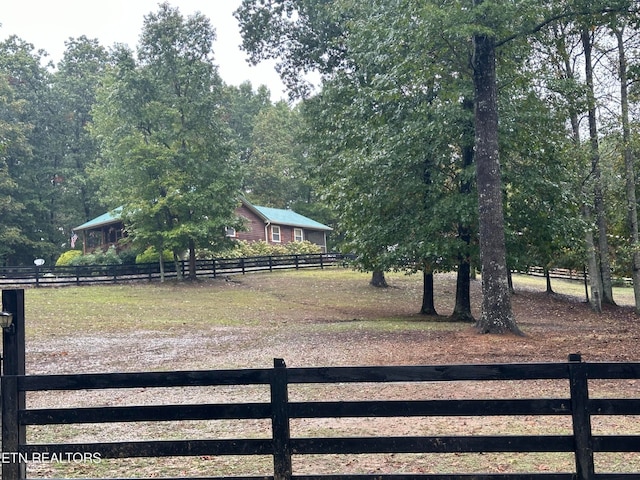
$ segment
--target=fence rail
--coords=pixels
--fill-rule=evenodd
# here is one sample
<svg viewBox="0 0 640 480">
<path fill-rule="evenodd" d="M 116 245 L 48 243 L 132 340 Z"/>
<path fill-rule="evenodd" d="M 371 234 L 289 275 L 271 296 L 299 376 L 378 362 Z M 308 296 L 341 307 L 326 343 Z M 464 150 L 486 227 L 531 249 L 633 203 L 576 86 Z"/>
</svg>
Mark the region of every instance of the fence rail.
<svg viewBox="0 0 640 480">
<path fill-rule="evenodd" d="M 2 479 L 10 480 L 24 479 L 24 461 L 37 455 L 62 455 L 69 451 L 99 455 L 104 458 L 162 457 L 169 456 L 270 455 L 273 459 L 273 476 L 237 477 L 246 479 L 301 480 L 373 479 L 488 480 L 617 480 L 639 478 L 640 473 L 611 473 L 594 471 L 594 452 L 640 452 L 640 435 L 594 435 L 590 418 L 595 415 L 640 415 L 640 400 L 620 398 L 589 399 L 588 382 L 604 379 L 640 379 L 640 363 L 583 363 L 578 355 L 571 355 L 567 363 L 357 367 L 287 368 L 283 360 L 274 359 L 274 369 L 258 369 L 62 375 L 8 375 L 1 378 L 3 427 L 2 436 L 3 452 L 14 452 L 25 457 L 2 464 Z M 571 472 L 495 474 L 378 474 L 298 475 L 293 472 L 292 457 L 306 455 L 412 453 L 460 453 L 465 452 L 569 452 L 575 457 L 575 469 Z M 572 433 L 563 435 L 448 435 L 447 431 L 431 436 L 401 436 L 351 437 L 339 436 L 297 437 L 290 434 L 291 419 L 367 417 L 472 417 L 494 416 L 566 416 L 571 419 Z M 429 382 L 491 381 L 534 380 L 567 380 L 566 395 L 559 398 L 440 400 L 316 401 L 289 402 L 289 387 L 296 384 L 320 384 L 418 382 L 434 388 Z M 25 426 L 39 425 L 123 422 L 157 422 L 181 420 L 221 420 L 267 419 L 271 421 L 271 438 L 255 438 L 124 441 L 60 444 L 34 444 L 26 441 Z M 24 401 L 25 394 L 33 391 L 222 386 L 266 385 L 270 390 L 270 401 L 251 403 L 225 403 L 180 405 L 28 409 Z M 211 480 L 224 477 L 206 476 Z"/>
<path fill-rule="evenodd" d="M 46 266 L 0 267 L 0 286 L 6 287 L 23 285 L 46 286 L 54 286 L 75 284 L 110 283 L 123 281 L 160 279 L 161 275 L 159 263 L 147 263 L 143 264 L 126 264 L 79 266 Z M 336 253 L 323 253 L 319 254 L 300 254 L 235 258 L 221 258 L 201 260 L 196 260 L 196 276 L 214 278 L 221 275 L 243 274 L 251 272 L 311 268 L 321 268 L 344 265 L 350 256 Z M 188 275 L 188 261 L 179 261 L 177 269 L 174 262 L 165 263 L 164 278 L 176 278 L 178 271 L 183 275 Z"/>
</svg>

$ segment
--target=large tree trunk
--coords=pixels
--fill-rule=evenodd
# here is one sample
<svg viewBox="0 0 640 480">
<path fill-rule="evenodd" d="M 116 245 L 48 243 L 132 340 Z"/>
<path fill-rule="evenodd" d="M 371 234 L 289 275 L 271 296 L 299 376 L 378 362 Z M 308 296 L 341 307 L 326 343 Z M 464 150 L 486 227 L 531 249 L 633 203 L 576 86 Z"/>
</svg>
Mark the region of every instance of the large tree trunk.
<svg viewBox="0 0 640 480">
<path fill-rule="evenodd" d="M 194 282 L 197 278 L 196 261 L 196 253 L 195 244 L 193 240 L 189 240 L 189 272 L 188 279 Z"/>
<path fill-rule="evenodd" d="M 598 234 L 598 239 L 596 252 L 599 260 L 599 271 L 589 274 L 597 274 L 601 277 L 602 287 L 602 302 L 614 305 L 608 243 L 607 234 L 607 226 L 601 175 L 599 149 L 598 131 L 597 126 L 592 60 L 591 56 L 592 50 L 591 33 L 585 28 L 582 33 L 582 40 L 585 56 L 585 72 L 587 85 L 588 117 L 591 151 L 591 156 L 595 215 Z"/>
<path fill-rule="evenodd" d="M 545 267 L 544 269 L 544 273 L 546 281 L 546 293 L 549 294 L 553 294 L 554 292 L 552 287 L 550 273 L 549 269 Z"/>
<path fill-rule="evenodd" d="M 162 253 L 159 256 L 159 260 L 160 278 L 160 282 L 163 283 L 165 282 L 165 276 L 164 259 Z"/>
<path fill-rule="evenodd" d="M 423 270 L 423 296 L 422 305 L 420 313 L 424 315 L 438 315 L 435 308 L 434 297 L 434 280 L 433 271 L 426 267 Z"/>
<path fill-rule="evenodd" d="M 484 35 L 474 35 L 474 69 L 476 161 L 478 198 L 480 247 L 482 271 L 482 314 L 475 327 L 482 333 L 511 333 L 521 334 L 512 311 L 510 294 L 507 279 L 506 250 L 498 142 L 498 126 L 495 43 L 495 38 Z M 482 0 L 476 0 L 477 5 Z"/>
<path fill-rule="evenodd" d="M 370 283 L 372 286 L 380 288 L 386 288 L 388 287 L 383 270 L 374 270 L 372 273 L 372 277 Z"/>
<path fill-rule="evenodd" d="M 619 56 L 619 69 L 621 96 L 621 116 L 623 135 L 623 151 L 625 167 L 628 224 L 630 235 L 630 241 L 633 254 L 631 268 L 635 302 L 635 313 L 640 315 L 640 237 L 639 232 L 636 193 L 636 180 L 634 158 L 631 147 L 631 140 L 629 116 L 628 89 L 628 71 L 624 39 L 624 28 L 615 30 L 618 44 Z"/>
<path fill-rule="evenodd" d="M 460 223 L 458 226 L 458 238 L 465 244 L 465 251 L 459 257 L 456 285 L 456 293 L 454 309 L 450 318 L 452 321 L 475 322 L 474 318 L 471 311 L 471 295 L 470 291 L 471 283 L 471 257 L 470 253 L 471 235 L 471 229 L 468 225 Z M 474 157 L 474 126 L 471 115 L 474 110 L 474 105 L 473 100 L 466 98 L 463 101 L 463 109 L 470 114 L 467 131 L 462 140 L 461 152 L 462 154 L 462 170 L 464 172 L 473 165 Z M 463 175 L 460 183 L 459 190 L 461 195 L 471 195 L 473 190 L 472 186 L 472 182 L 467 175 Z"/>
<path fill-rule="evenodd" d="M 450 317 L 451 321 L 468 322 L 476 322 L 471 311 L 471 294 L 470 296 L 471 272 L 470 263 L 468 257 L 459 263 L 456 284 L 456 295 L 453 313 Z"/>
<path fill-rule="evenodd" d="M 583 205 L 583 217 L 587 223 L 587 227 L 585 235 L 585 245 L 588 264 L 588 270 L 589 282 L 591 293 L 590 304 L 593 311 L 600 313 L 602 312 L 602 287 L 601 276 L 599 275 L 600 267 L 598 261 L 597 250 L 594 241 L 593 232 L 590 226 L 591 222 L 591 215 L 590 210 L 587 205 Z"/>
</svg>

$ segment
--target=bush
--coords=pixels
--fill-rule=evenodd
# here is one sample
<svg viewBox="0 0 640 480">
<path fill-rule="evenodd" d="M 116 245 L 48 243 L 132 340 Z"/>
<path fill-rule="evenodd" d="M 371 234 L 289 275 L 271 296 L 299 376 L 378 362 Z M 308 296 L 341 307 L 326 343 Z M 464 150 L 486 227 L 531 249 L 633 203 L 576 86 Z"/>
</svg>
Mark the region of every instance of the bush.
<svg viewBox="0 0 640 480">
<path fill-rule="evenodd" d="M 288 254 L 318 254 L 323 252 L 320 246 L 305 240 L 301 242 L 291 242 L 286 245 L 286 249 Z"/>
<path fill-rule="evenodd" d="M 122 261 L 118 255 L 114 246 L 112 246 L 105 252 L 95 252 L 91 254 L 77 256 L 72 259 L 71 265 L 78 266 L 107 265 L 122 264 Z"/>
<path fill-rule="evenodd" d="M 262 240 L 257 242 L 238 241 L 233 248 L 220 252 L 215 256 L 219 258 L 240 258 L 265 256 L 291 255 L 296 254 L 310 254 L 321 253 L 321 249 L 319 246 L 307 241 L 299 242 L 292 242 L 285 245 L 270 244 Z"/>
<path fill-rule="evenodd" d="M 153 247 L 148 247 L 144 252 L 136 256 L 135 261 L 136 264 L 149 263 L 155 263 L 159 262 L 159 256 L 157 250 Z M 173 262 L 173 253 L 168 250 L 164 250 L 163 255 L 163 260 L 166 262 Z"/>
<path fill-rule="evenodd" d="M 68 266 L 73 265 L 73 260 L 77 257 L 82 256 L 82 251 L 78 250 L 69 250 L 60 255 L 55 264 L 55 266 Z"/>
<path fill-rule="evenodd" d="M 133 248 L 129 248 L 119 253 L 120 260 L 122 261 L 122 264 L 134 264 L 136 263 L 136 259 L 138 255 L 140 252 Z"/>
</svg>

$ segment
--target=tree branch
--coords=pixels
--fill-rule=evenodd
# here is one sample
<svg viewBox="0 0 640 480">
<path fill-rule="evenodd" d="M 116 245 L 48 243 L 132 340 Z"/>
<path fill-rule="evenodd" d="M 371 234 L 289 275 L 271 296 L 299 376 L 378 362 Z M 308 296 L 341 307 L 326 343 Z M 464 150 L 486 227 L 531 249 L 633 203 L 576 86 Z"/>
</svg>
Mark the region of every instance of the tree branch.
<svg viewBox="0 0 640 480">
<path fill-rule="evenodd" d="M 532 34 L 537 33 L 550 24 L 563 19 L 570 18 L 579 18 L 594 15 L 612 13 L 617 13 L 636 14 L 640 12 L 640 8 L 627 8 L 619 9 L 608 7 L 606 7 L 598 10 L 588 11 L 568 11 L 562 12 L 544 20 L 528 29 L 517 32 L 503 39 L 496 42 L 496 47 L 499 47 L 511 41 L 523 36 L 527 36 Z"/>
</svg>

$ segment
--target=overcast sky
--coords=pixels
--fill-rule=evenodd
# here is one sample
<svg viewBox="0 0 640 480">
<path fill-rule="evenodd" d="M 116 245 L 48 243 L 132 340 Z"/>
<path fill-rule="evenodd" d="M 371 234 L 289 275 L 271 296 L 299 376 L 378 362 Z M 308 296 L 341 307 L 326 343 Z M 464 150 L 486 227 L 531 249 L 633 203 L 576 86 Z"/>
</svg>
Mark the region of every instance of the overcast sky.
<svg viewBox="0 0 640 480">
<path fill-rule="evenodd" d="M 70 37 L 85 35 L 90 38 L 97 38 L 103 46 L 109 47 L 116 43 L 123 43 L 135 50 L 145 15 L 158 9 L 159 0 L 0 0 L 0 40 L 14 34 L 31 43 L 38 49 L 46 50 L 55 64 L 60 60 L 65 49 L 64 42 Z M 284 98 L 283 87 L 272 64 L 262 64 L 251 68 L 246 61 L 246 55 L 239 47 L 241 40 L 237 23 L 232 13 L 240 4 L 242 0 L 169 0 L 170 5 L 177 7 L 185 17 L 199 10 L 210 19 L 217 32 L 217 40 L 214 45 L 215 58 L 221 76 L 226 83 L 236 85 L 249 79 L 255 88 L 264 83 L 271 91 L 273 100 Z"/>
</svg>

